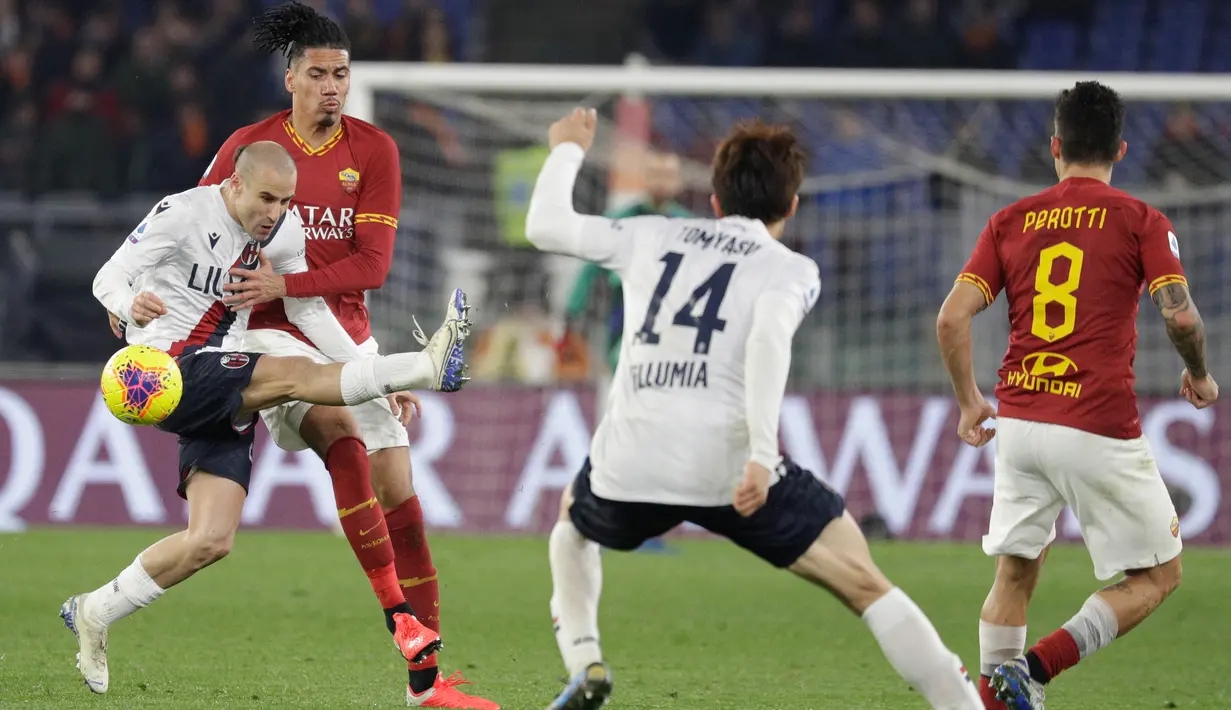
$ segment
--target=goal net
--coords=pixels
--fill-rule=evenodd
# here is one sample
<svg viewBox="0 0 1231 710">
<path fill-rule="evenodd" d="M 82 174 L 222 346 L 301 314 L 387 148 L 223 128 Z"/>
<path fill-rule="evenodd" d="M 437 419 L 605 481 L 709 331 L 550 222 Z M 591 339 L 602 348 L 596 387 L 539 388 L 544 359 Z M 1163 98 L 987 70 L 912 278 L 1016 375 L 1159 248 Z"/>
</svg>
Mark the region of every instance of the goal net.
<svg viewBox="0 0 1231 710">
<path fill-rule="evenodd" d="M 406 197 L 394 269 L 387 285 L 372 296 L 374 319 L 381 342 L 409 347 L 408 312 L 429 313 L 449 286 L 466 286 L 476 306 L 475 388 L 483 402 L 471 422 L 498 443 L 512 441 L 511 430 L 539 439 L 561 391 L 575 392 L 586 428 L 595 422 L 593 392 L 609 372 L 606 355 L 611 290 L 599 280 L 586 307 L 571 321 L 588 342 L 584 358 L 560 358 L 552 345 L 560 338 L 581 264 L 569 258 L 542 255 L 525 245 L 524 214 L 545 146 L 547 125 L 576 105 L 598 107 L 601 132 L 575 190 L 578 210 L 598 213 L 644 200 L 650 150 L 680 157 L 678 204 L 698 214 L 709 214 L 709 155 L 734 122 L 754 117 L 792 125 L 812 153 L 798 213 L 784 239 L 821 265 L 822 298 L 796 338 L 783 438 L 786 450 L 846 491 L 857 513 L 877 513 L 897 534 L 973 538 L 983 530 L 990 491 L 991 454 L 958 446 L 952 432 L 957 417 L 935 342 L 935 314 L 989 216 L 1008 203 L 1056 181 L 1049 150 L 1053 95 L 1085 75 L 1020 73 L 767 71 L 755 70 L 360 64 L 354 68 L 350 111 L 390 132 L 400 147 Z M 1226 360 L 1228 219 L 1231 215 L 1231 92 L 1224 78 L 1100 76 L 1129 102 L 1126 131 L 1130 153 L 1115 170 L 1115 184 L 1163 209 L 1175 225 L 1192 289 L 1208 325 L 1210 362 Z M 1192 524 L 1218 535 L 1216 472 L 1224 454 L 1213 415 L 1171 406 L 1181 367 L 1151 303 L 1142 300 L 1136 368 L 1145 424 L 1163 468 Z M 975 358 L 980 382 L 990 397 L 1007 340 L 1004 297 L 975 326 Z M 461 452 L 466 472 L 448 485 L 484 487 L 487 475 L 524 475 L 499 444 Z M 583 450 L 548 441 L 542 455 L 557 487 Z M 493 496 L 490 504 L 510 521 L 508 502 Z M 522 522 L 553 514 L 540 504 Z"/>
</svg>

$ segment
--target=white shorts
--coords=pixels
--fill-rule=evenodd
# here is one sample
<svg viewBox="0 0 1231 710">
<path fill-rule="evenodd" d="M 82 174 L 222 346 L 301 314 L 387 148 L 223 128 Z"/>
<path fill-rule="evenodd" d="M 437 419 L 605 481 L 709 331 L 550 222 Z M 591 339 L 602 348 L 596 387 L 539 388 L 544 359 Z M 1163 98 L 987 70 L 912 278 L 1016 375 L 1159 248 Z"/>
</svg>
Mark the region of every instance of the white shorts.
<svg viewBox="0 0 1231 710">
<path fill-rule="evenodd" d="M 983 539 L 983 550 L 990 556 L 1011 555 L 1035 560 L 1056 537 L 1056 520 L 1066 504 L 1073 508 L 1098 579 L 1107 580 L 1126 570 L 1149 568 L 1178 557 L 1182 547 L 1177 514 L 1145 437 L 1124 440 L 1105 437 L 1064 426 L 1006 418 L 997 419 L 996 450 L 993 503 L 988 533 Z"/>
<path fill-rule="evenodd" d="M 387 399 L 381 398 L 363 404 L 347 407 L 358 424 L 364 442 L 369 452 L 385 449 L 409 446 L 407 430 L 394 415 Z M 309 409 L 314 405 L 301 402 L 291 402 L 280 406 L 262 411 L 261 415 L 275 443 L 283 450 L 296 451 L 307 449 L 308 445 L 299 434 L 299 427 Z M 244 350 L 278 356 L 297 356 L 309 358 L 318 363 L 326 364 L 332 361 L 319 351 L 288 333 L 272 329 L 247 330 L 244 341 Z M 378 354 L 378 343 L 370 337 L 358 347 L 366 355 Z"/>
</svg>

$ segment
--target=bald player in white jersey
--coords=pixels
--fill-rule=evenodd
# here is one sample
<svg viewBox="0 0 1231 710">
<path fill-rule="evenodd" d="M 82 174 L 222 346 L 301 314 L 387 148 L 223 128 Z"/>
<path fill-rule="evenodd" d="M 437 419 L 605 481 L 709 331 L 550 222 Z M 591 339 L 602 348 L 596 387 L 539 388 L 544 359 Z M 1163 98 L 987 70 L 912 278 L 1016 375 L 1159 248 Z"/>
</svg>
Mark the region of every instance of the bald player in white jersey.
<svg viewBox="0 0 1231 710">
<path fill-rule="evenodd" d="M 718 219 L 685 219 L 648 216 L 617 220 L 577 214 L 571 205 L 575 179 L 594 136 L 596 113 L 579 109 L 552 125 L 548 135 L 552 150 L 537 180 L 527 219 L 527 238 L 541 250 L 580 257 L 616 272 L 622 280 L 627 323 L 609 403 L 592 442 L 590 458 L 562 498 L 561 513 L 549 540 L 554 590 L 551 603 L 558 644 L 571 680 L 548 710 L 594 710 L 607 702 L 613 681 L 601 654 L 597 621 L 601 582 L 600 547 L 629 551 L 687 521 L 725 537 L 772 564 L 830 590 L 868 624 L 893 668 L 935 708 L 981 710 L 981 701 L 959 658 L 946 647 L 924 613 L 877 569 L 862 534 L 838 493 L 778 453 L 778 420 L 788 376 L 792 336 L 818 298 L 820 283 L 816 263 L 779 243 L 786 219 L 795 213 L 804 164 L 803 154 L 790 130 L 757 123 L 738 127 L 719 147 L 714 160 L 712 206 Z"/>
<path fill-rule="evenodd" d="M 286 209 L 296 189 L 296 165 L 284 148 L 270 141 L 248 145 L 238 159 L 235 174 L 219 186 L 195 188 L 162 200 L 99 271 L 92 289 L 128 342 L 161 348 L 176 358 L 184 386 L 179 406 L 157 427 L 180 436 L 180 495 L 189 502 L 188 528 L 148 547 L 119 575 L 93 592 L 73 596 L 63 604 L 60 614 L 79 642 L 78 667 L 89 690 L 105 694 L 109 685 L 107 638 L 110 624 L 150 604 L 168 589 L 228 554 L 239 523 L 251 471 L 255 418 L 259 411 L 294 400 L 332 406 L 356 405 L 398 393 L 401 404 L 413 403 L 407 390 L 423 388 L 455 392 L 465 381 L 462 343 L 469 327 L 463 293 L 454 291 L 443 324 L 430 340 L 416 332 L 425 349 L 419 353 L 364 357 L 321 298 L 284 299 L 288 316 L 335 364 L 318 364 L 307 358 L 266 356 L 241 350 L 249 311 L 233 312 L 223 302 L 231 268 L 278 269 L 286 273 L 306 270 L 304 225 Z M 440 647 L 440 637 L 410 614 L 395 614 L 395 644 L 408 661 L 418 662 Z"/>
</svg>

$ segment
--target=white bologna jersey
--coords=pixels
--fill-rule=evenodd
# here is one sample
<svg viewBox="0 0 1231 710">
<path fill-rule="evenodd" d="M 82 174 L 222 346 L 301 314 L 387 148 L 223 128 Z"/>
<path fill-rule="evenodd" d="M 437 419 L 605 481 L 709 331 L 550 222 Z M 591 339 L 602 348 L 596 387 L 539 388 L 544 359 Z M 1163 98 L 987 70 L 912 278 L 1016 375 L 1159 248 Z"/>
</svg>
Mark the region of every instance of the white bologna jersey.
<svg viewBox="0 0 1231 710">
<path fill-rule="evenodd" d="M 560 163 L 573 159 L 580 166 L 581 149 L 567 144 L 554 150 L 540 178 L 528 223 L 528 236 L 538 247 L 583 258 L 615 271 L 621 277 L 624 303 L 624 328 L 619 360 L 606 409 L 591 445 L 591 486 L 598 496 L 613 500 L 701 506 L 728 505 L 750 457 L 750 426 L 745 391 L 746 349 L 758 300 L 772 293 L 789 309 L 784 344 L 789 353 L 790 337 L 818 297 L 821 282 L 815 261 L 790 250 L 771 236 L 760 221 L 741 218 L 688 219 L 647 216 L 616 220 L 572 214 L 572 226 L 552 225 L 550 195 L 542 194 Z M 771 412 L 773 454 L 776 460 L 779 391 Z M 563 193 L 571 211 L 573 167 Z"/>
<path fill-rule="evenodd" d="M 242 280 L 229 274 L 231 268 L 257 269 L 262 251 L 277 273 L 295 273 L 307 270 L 304 228 L 298 217 L 287 212 L 264 243 L 253 240 L 228 211 L 219 186 L 198 187 L 165 198 L 158 203 L 97 274 L 93 287 L 94 294 L 107 310 L 122 319 L 128 344 L 147 344 L 176 356 L 199 350 L 241 351 L 251 310 L 233 311 L 224 302 L 224 284 Z M 325 353 L 339 362 L 358 358 L 358 350 L 321 298 L 290 299 L 285 301 L 289 318 Z M 130 322 L 133 299 L 142 291 L 152 292 L 165 304 L 167 313 L 141 328 Z"/>
</svg>

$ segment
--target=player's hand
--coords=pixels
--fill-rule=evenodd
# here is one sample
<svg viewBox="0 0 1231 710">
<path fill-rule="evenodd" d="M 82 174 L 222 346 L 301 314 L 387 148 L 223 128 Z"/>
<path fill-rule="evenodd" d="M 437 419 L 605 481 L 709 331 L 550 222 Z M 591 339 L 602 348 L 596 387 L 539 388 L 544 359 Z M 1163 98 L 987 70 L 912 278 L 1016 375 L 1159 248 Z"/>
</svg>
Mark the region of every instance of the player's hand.
<svg viewBox="0 0 1231 710">
<path fill-rule="evenodd" d="M 393 414 L 403 426 L 408 425 L 412 418 L 422 418 L 421 400 L 415 395 L 409 392 L 398 392 L 390 395 L 386 398 L 390 405 Z"/>
<path fill-rule="evenodd" d="M 114 314 L 108 311 L 108 316 L 109 324 L 113 333 L 117 338 L 122 339 L 125 337 L 120 327 L 120 319 Z"/>
<path fill-rule="evenodd" d="M 236 267 L 230 269 L 230 276 L 242 279 L 241 281 L 224 285 L 224 290 L 232 293 L 223 300 L 230 307 L 233 312 L 286 297 L 286 286 L 284 277 L 274 271 L 271 263 L 263 251 L 258 252 L 259 265 L 257 269 L 253 270 Z"/>
<path fill-rule="evenodd" d="M 167 313 L 166 307 L 156 294 L 150 292 L 140 292 L 134 300 L 131 309 L 131 322 L 140 327 L 144 327 L 154 320 Z"/>
<path fill-rule="evenodd" d="M 1182 384 L 1179 393 L 1186 398 L 1196 409 L 1203 409 L 1209 407 L 1218 398 L 1219 388 L 1212 376 L 1208 374 L 1201 378 L 1193 378 L 1186 368 L 1182 374 Z"/>
<path fill-rule="evenodd" d="M 588 152 L 594 141 L 597 122 L 597 113 L 595 109 L 577 108 L 550 126 L 548 134 L 550 147 L 554 149 L 560 144 L 572 142 L 580 145 L 583 150 Z"/>
<path fill-rule="evenodd" d="M 962 406 L 957 433 L 963 441 L 972 446 L 981 447 L 991 441 L 995 435 L 995 430 L 984 427 L 983 424 L 989 419 L 994 419 L 997 414 L 993 406 L 981 397 L 974 405 Z"/>
<path fill-rule="evenodd" d="M 745 467 L 744 477 L 737 487 L 733 497 L 733 506 L 739 514 L 745 517 L 749 517 L 767 503 L 770 486 L 770 471 L 760 464 L 753 462 L 748 462 Z"/>
</svg>

